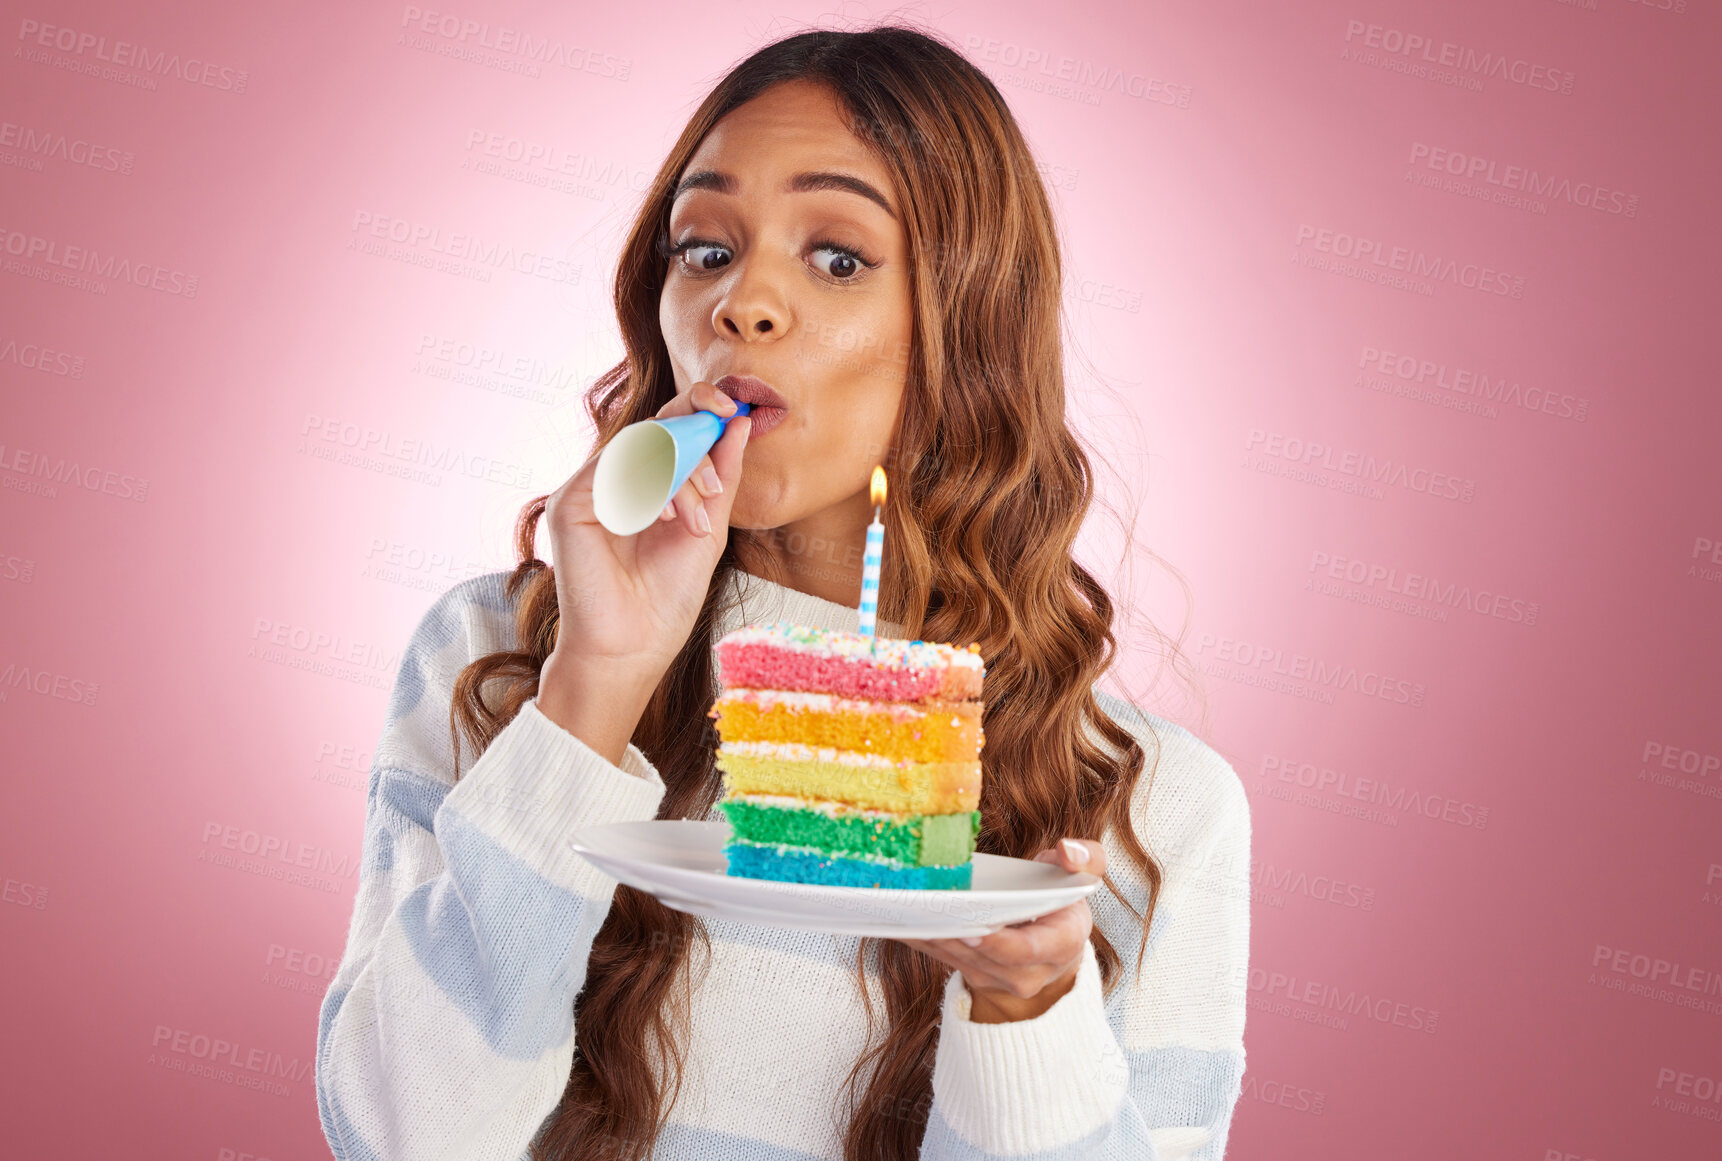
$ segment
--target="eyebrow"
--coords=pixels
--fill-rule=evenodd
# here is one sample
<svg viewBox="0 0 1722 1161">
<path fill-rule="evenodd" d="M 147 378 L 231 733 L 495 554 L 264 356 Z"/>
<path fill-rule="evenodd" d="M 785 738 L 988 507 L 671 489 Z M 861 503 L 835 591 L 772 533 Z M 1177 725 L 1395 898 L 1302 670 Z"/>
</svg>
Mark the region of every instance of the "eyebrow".
<svg viewBox="0 0 1722 1161">
<path fill-rule="evenodd" d="M 833 171 L 812 171 L 795 174 L 784 187 L 786 192 L 840 191 L 853 193 L 873 201 L 895 220 L 897 216 L 884 195 L 872 185 L 855 176 Z M 732 174 L 703 168 L 686 175 L 676 187 L 671 199 L 672 203 L 689 190 L 702 189 L 732 195 L 736 192 L 738 183 Z"/>
</svg>

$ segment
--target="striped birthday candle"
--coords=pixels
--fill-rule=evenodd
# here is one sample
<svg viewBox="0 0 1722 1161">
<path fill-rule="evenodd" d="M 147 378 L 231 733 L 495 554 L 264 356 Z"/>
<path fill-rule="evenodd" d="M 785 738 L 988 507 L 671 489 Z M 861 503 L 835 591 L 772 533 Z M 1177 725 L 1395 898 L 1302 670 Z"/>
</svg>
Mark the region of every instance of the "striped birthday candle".
<svg viewBox="0 0 1722 1161">
<path fill-rule="evenodd" d="M 882 508 L 886 495 L 886 481 L 882 466 L 875 466 L 870 486 L 870 497 L 875 505 L 874 521 L 867 527 L 858 627 L 858 633 L 871 638 L 875 635 L 879 581 L 880 577 L 884 528 L 882 522 Z"/>
</svg>

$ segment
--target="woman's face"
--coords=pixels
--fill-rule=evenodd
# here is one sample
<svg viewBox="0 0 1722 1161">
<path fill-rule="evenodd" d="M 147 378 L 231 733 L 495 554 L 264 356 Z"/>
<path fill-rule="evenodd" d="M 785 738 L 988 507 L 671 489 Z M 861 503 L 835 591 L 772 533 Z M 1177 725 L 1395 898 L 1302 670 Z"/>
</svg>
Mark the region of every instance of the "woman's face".
<svg viewBox="0 0 1722 1161">
<path fill-rule="evenodd" d="M 801 523 L 813 532 L 845 537 L 872 518 L 868 489 L 874 465 L 887 462 L 905 384 L 912 320 L 906 240 L 889 172 L 845 126 L 829 91 L 807 81 L 779 84 L 717 122 L 683 171 L 670 218 L 668 242 L 686 249 L 672 255 L 658 310 L 678 393 L 731 374 L 762 379 L 787 403 L 787 412 L 775 427 L 750 436 L 730 524 L 757 531 Z"/>
</svg>

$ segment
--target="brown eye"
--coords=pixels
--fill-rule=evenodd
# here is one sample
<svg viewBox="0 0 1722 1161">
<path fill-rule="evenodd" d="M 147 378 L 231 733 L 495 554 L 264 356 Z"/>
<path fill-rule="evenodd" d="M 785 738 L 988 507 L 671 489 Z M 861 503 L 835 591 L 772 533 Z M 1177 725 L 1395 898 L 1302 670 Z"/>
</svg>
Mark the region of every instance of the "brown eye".
<svg viewBox="0 0 1722 1161">
<path fill-rule="evenodd" d="M 861 269 L 859 262 L 853 255 L 839 251 L 823 250 L 818 252 L 832 253 L 833 259 L 825 272 L 841 280 L 847 280 Z"/>
<path fill-rule="evenodd" d="M 708 270 L 717 269 L 726 264 L 729 259 L 720 256 L 727 254 L 725 248 L 710 244 L 690 242 L 679 248 L 687 265 L 699 270 Z"/>
<path fill-rule="evenodd" d="M 671 245 L 666 238 L 658 243 L 659 252 L 667 258 L 678 262 L 691 271 L 707 271 L 721 268 L 727 260 L 719 261 L 713 252 L 728 252 L 727 248 L 704 239 L 690 238 L 678 244 Z"/>
<path fill-rule="evenodd" d="M 814 249 L 815 255 L 822 253 L 833 255 L 828 267 L 822 270 L 830 277 L 838 281 L 851 281 L 864 271 L 876 265 L 867 261 L 856 251 L 851 248 L 827 242 L 817 244 Z"/>
</svg>

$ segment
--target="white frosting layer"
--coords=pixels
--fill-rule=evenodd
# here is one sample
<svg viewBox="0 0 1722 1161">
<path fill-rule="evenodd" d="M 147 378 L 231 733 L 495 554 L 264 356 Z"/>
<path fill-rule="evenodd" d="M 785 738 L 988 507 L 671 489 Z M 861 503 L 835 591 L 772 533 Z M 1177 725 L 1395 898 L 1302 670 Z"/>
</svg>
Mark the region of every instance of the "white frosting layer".
<svg viewBox="0 0 1722 1161">
<path fill-rule="evenodd" d="M 961 648 L 945 643 L 875 637 L 847 631 L 794 625 L 781 622 L 744 626 L 727 634 L 717 643 L 765 644 L 813 655 L 859 661 L 884 669 L 935 669 L 947 666 L 985 671 L 977 646 Z"/>
<path fill-rule="evenodd" d="M 888 715 L 898 722 L 912 721 L 927 716 L 922 709 L 908 703 L 877 701 L 847 698 L 832 694 L 808 691 L 746 688 L 738 687 L 726 691 L 715 704 L 720 706 L 726 702 L 744 702 L 753 703 L 767 709 L 782 705 L 803 711 L 876 713 Z"/>
<path fill-rule="evenodd" d="M 858 752 L 830 747 L 816 747 L 796 742 L 742 741 L 727 741 L 720 744 L 718 752 L 753 757 L 811 762 L 815 761 L 832 762 L 848 765 L 890 768 L 897 764 L 883 755 Z"/>
<path fill-rule="evenodd" d="M 860 807 L 827 799 L 814 799 L 759 793 L 737 793 L 729 796 L 727 801 L 740 801 L 756 805 L 811 810 L 834 818 L 838 816 L 858 816 L 892 822 L 900 822 L 913 815 Z"/>
</svg>

